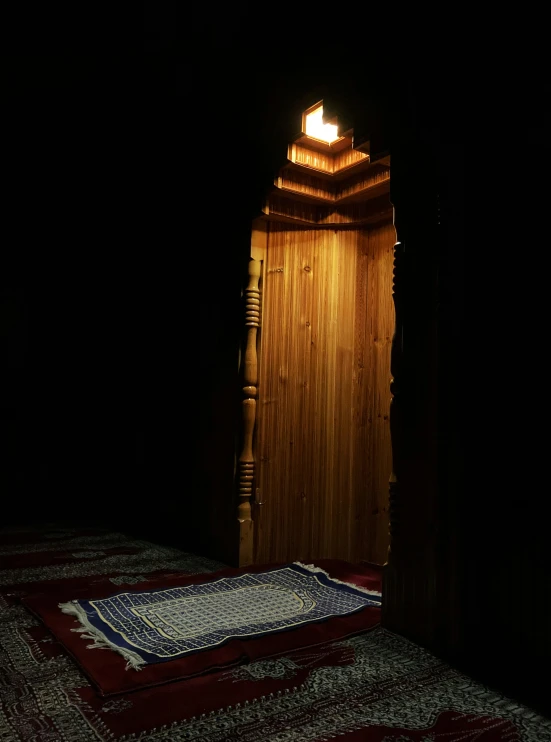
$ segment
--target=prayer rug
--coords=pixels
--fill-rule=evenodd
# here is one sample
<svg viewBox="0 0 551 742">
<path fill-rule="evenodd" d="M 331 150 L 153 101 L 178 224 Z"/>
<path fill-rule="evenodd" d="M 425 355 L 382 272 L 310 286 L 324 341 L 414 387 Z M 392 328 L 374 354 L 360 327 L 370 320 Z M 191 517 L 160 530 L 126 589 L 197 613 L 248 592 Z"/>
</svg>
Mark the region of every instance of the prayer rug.
<svg viewBox="0 0 551 742">
<path fill-rule="evenodd" d="M 227 569 L 211 575 L 166 575 L 122 590 L 113 584 L 108 589 L 105 585 L 29 596 L 22 599 L 23 604 L 38 616 L 73 656 L 102 695 L 111 695 L 191 677 L 300 649 L 322 645 L 371 630 L 380 622 L 380 573 L 371 568 L 354 566 L 344 562 L 320 560 L 315 568 L 298 565 L 256 566 L 243 569 Z M 98 622 L 102 629 L 92 631 L 73 615 L 61 611 L 60 605 L 80 608 L 92 604 L 108 605 L 113 615 L 121 600 L 121 596 L 135 596 L 133 605 L 125 597 L 126 607 L 147 608 L 135 620 L 146 624 L 144 635 L 150 644 L 145 646 L 192 649 L 159 659 L 152 652 L 155 662 L 138 664 L 142 671 L 127 670 L 129 658 L 125 651 L 96 651 L 98 647 L 111 647 L 109 641 L 134 639 L 137 635 L 118 633 Z M 224 625 L 221 620 L 229 617 L 232 604 L 225 603 L 210 615 L 213 628 L 209 627 L 206 613 L 200 614 L 202 623 L 192 624 L 203 629 L 190 638 L 189 624 L 181 623 L 189 633 L 184 638 L 176 637 L 178 644 L 159 633 L 158 627 L 170 627 L 165 600 L 153 617 L 151 596 L 170 597 L 168 610 L 172 610 L 175 595 L 194 602 L 217 595 L 224 601 L 233 598 L 232 592 L 245 595 L 249 592 L 265 595 L 265 607 L 274 606 L 267 622 L 261 601 L 251 602 L 260 620 L 254 623 L 252 608 L 239 615 L 246 617 Z M 143 661 L 135 646 L 130 650 Z M 279 601 L 269 600 L 272 590 Z M 280 613 L 274 616 L 274 610 L 279 607 Z"/>
<path fill-rule="evenodd" d="M 94 640 L 92 647 L 110 648 L 127 659 L 129 668 L 139 669 L 143 665 L 169 661 L 192 653 L 217 647 L 232 639 L 258 637 L 295 628 L 301 625 L 326 620 L 331 617 L 348 615 L 369 606 L 381 606 L 380 594 L 333 579 L 324 571 L 311 565 L 293 564 L 259 573 L 248 573 L 192 585 L 151 592 L 124 592 L 101 600 L 77 600 L 59 605 L 63 612 L 79 619 L 85 637 Z"/>
</svg>

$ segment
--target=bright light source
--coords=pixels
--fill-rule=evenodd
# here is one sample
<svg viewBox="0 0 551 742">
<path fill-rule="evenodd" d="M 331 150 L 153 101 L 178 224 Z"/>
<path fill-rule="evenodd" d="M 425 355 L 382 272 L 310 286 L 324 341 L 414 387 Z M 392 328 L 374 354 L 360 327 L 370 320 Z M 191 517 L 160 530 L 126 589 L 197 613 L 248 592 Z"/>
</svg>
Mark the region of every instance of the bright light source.
<svg viewBox="0 0 551 742">
<path fill-rule="evenodd" d="M 330 144 L 339 139 L 337 125 L 323 123 L 323 106 L 321 105 L 310 113 L 306 115 L 305 132 L 307 136 L 326 142 Z"/>
</svg>

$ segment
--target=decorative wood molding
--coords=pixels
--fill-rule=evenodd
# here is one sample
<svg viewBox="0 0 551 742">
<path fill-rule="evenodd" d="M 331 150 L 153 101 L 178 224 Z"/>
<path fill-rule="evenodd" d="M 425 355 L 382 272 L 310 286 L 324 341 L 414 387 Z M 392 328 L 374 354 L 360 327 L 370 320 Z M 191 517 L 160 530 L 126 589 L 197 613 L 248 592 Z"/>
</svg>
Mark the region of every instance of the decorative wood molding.
<svg viewBox="0 0 551 742">
<path fill-rule="evenodd" d="M 258 374 L 257 339 L 258 330 L 260 326 L 261 308 L 259 283 L 261 272 L 261 260 L 250 259 L 248 269 L 249 282 L 245 290 L 245 323 L 247 334 L 243 368 L 243 389 L 244 399 L 242 403 L 243 417 L 243 441 L 241 454 L 239 458 L 239 473 L 237 518 L 240 532 L 239 547 L 239 567 L 253 562 L 253 527 L 251 503 L 255 474 L 255 462 L 253 450 L 253 440 L 256 417 L 256 405 Z"/>
<path fill-rule="evenodd" d="M 396 321 L 391 357 L 392 396 L 390 419 L 393 466 L 389 489 L 390 503 L 389 521 L 390 547 L 383 577 L 382 625 L 419 643 L 434 646 L 440 629 L 438 620 L 439 582 L 439 535 L 436 523 L 438 504 L 438 470 L 437 442 L 431 433 L 437 426 L 437 326 L 438 242 L 435 230 L 437 219 L 431 204 L 435 186 L 433 171 L 417 172 L 408 150 L 397 149 L 393 153 L 393 179 L 391 185 L 391 200 L 394 206 L 397 241 L 395 251 L 393 293 Z M 439 595 L 447 593 L 447 585 Z"/>
<path fill-rule="evenodd" d="M 289 193 L 275 192 L 271 194 L 264 207 L 265 218 L 270 220 L 291 223 L 311 228 L 353 228 L 365 226 L 378 221 L 393 212 L 388 198 L 389 184 L 388 179 L 366 190 L 363 201 L 351 201 L 345 204 L 328 206 L 324 203 L 313 203 L 308 196 L 305 201 L 301 195 L 291 198 Z"/>
<path fill-rule="evenodd" d="M 390 425 L 392 456 L 392 470 L 389 481 L 389 532 L 390 540 L 388 552 L 388 564 L 392 565 L 399 557 L 401 523 L 400 514 L 400 470 L 402 458 L 402 439 L 403 427 L 402 404 L 400 393 L 401 376 L 403 353 L 403 304 L 402 300 L 404 247 L 401 242 L 396 242 L 394 249 L 393 278 L 392 296 L 395 308 L 395 328 L 392 341 L 391 356 L 391 382 Z"/>
<path fill-rule="evenodd" d="M 355 200 L 362 200 L 372 197 L 372 188 L 378 184 L 390 181 L 390 171 L 389 167 L 376 164 L 366 169 L 365 167 L 357 173 L 349 175 L 347 179 L 322 178 L 314 176 L 309 172 L 305 173 L 297 169 L 288 166 L 283 168 L 280 172 L 274 183 L 279 193 L 315 203 L 338 204 Z"/>
<path fill-rule="evenodd" d="M 395 309 L 395 327 L 391 349 L 391 380 L 390 427 L 392 458 L 392 470 L 389 482 L 389 534 L 390 540 L 387 559 L 383 576 L 383 590 L 382 623 L 391 630 L 403 633 L 408 614 L 406 607 L 408 602 L 426 599 L 425 580 L 419 580 L 410 550 L 411 530 L 416 526 L 410 520 L 411 513 L 405 513 L 404 494 L 410 492 L 411 480 L 407 481 L 404 469 L 407 444 L 405 426 L 411 411 L 404 408 L 408 405 L 408 371 L 405 367 L 408 360 L 404 348 L 404 339 L 408 332 L 408 311 L 412 310 L 409 301 L 409 289 L 412 279 L 406 251 L 409 242 L 405 227 L 408 205 L 403 203 L 394 180 L 391 186 L 391 198 L 394 208 L 394 219 L 397 241 L 394 247 L 393 282 L 392 293 Z"/>
<path fill-rule="evenodd" d="M 290 162 L 318 173 L 330 175 L 341 174 L 360 163 L 368 165 L 370 160 L 367 155 L 352 148 L 352 138 L 344 138 L 340 146 L 343 150 L 338 152 L 324 150 L 323 144 L 314 139 L 315 149 L 312 145 L 304 146 L 304 139 L 309 140 L 304 136 L 302 144 L 294 143 L 289 146 L 288 157 Z"/>
</svg>

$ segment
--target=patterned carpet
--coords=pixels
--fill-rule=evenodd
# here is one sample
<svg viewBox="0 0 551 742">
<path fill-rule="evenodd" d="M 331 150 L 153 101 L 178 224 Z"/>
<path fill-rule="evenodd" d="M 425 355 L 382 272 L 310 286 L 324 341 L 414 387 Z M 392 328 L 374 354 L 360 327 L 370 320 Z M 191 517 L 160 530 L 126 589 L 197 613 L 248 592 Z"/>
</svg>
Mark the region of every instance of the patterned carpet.
<svg viewBox="0 0 551 742">
<path fill-rule="evenodd" d="M 199 574 L 221 570 L 224 565 L 172 549 L 97 529 L 78 531 L 49 525 L 41 529 L 0 530 L 0 742 L 199 742 L 320 741 L 338 737 L 349 742 L 551 742 L 551 721 L 461 674 L 421 648 L 382 629 L 330 645 L 298 651 L 155 688 L 105 698 L 100 697 L 73 660 L 40 622 L 20 604 L 21 597 L 69 586 L 113 584 L 123 586 L 135 584 L 154 574 Z"/>
</svg>

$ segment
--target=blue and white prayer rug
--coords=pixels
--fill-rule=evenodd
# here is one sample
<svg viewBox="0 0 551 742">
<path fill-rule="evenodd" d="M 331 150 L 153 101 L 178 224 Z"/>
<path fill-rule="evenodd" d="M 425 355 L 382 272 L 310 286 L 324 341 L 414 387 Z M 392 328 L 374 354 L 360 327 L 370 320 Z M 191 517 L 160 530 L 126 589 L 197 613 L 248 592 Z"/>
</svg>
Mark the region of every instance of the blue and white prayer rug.
<svg viewBox="0 0 551 742">
<path fill-rule="evenodd" d="M 324 570 L 299 562 L 258 573 L 248 573 L 204 583 L 149 592 L 125 592 L 100 600 L 80 600 L 59 604 L 63 612 L 76 617 L 83 626 L 75 631 L 85 632 L 82 636 L 95 640 L 91 647 L 110 648 L 124 656 L 128 662 L 127 667 L 138 669 L 144 665 L 174 660 L 198 651 L 215 648 L 233 638 L 251 638 L 291 629 L 304 624 L 323 621 L 332 617 L 348 615 L 369 606 L 381 606 L 381 594 L 331 578 Z"/>
</svg>

